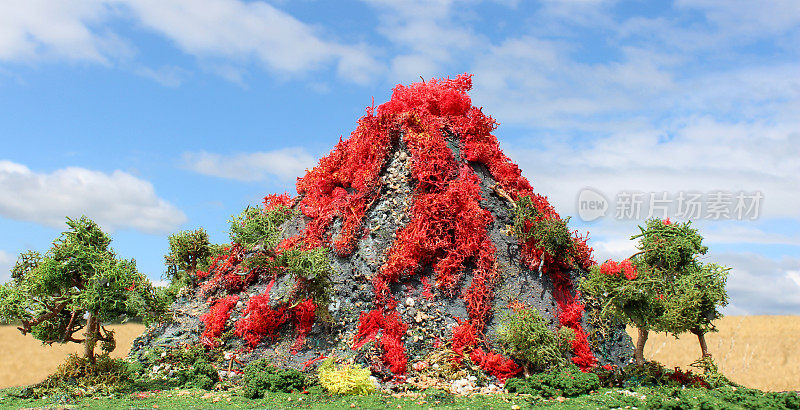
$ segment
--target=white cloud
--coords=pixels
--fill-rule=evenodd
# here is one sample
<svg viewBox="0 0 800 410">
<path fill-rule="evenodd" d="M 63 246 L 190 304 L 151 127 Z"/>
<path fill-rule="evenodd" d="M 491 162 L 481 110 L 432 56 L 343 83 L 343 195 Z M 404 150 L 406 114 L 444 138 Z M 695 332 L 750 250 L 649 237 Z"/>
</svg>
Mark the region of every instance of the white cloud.
<svg viewBox="0 0 800 410">
<path fill-rule="evenodd" d="M 681 191 L 697 191 L 706 193 L 718 190 L 751 192 L 760 191 L 764 198 L 760 208 L 760 216 L 768 218 L 786 217 L 800 219 L 800 211 L 796 205 L 800 202 L 800 164 L 796 160 L 796 147 L 800 140 L 800 135 L 794 125 L 788 123 L 777 125 L 766 122 L 752 123 L 723 123 L 706 117 L 688 120 L 672 131 L 672 138 L 665 138 L 666 132 L 655 129 L 640 132 L 623 130 L 604 138 L 598 138 L 591 142 L 573 140 L 566 138 L 562 141 L 544 138 L 543 149 L 523 149 L 512 146 L 507 151 L 531 179 L 535 189 L 549 195 L 560 211 L 575 214 L 575 200 L 580 189 L 588 186 L 598 189 L 612 202 L 619 192 L 641 191 L 646 193 L 667 191 L 672 196 Z"/>
<path fill-rule="evenodd" d="M 11 254 L 4 251 L 0 250 L 0 284 L 7 282 L 11 276 L 10 271 L 15 261 Z"/>
<path fill-rule="evenodd" d="M 475 75 L 474 102 L 489 108 L 502 123 L 519 124 L 530 128 L 555 130 L 560 133 L 591 130 L 614 128 L 619 129 L 620 123 L 633 118 L 644 118 L 640 110 L 662 108 L 665 104 L 664 100 L 674 88 L 675 75 L 663 66 L 668 58 L 634 48 L 620 50 L 622 56 L 618 61 L 587 63 L 581 62 L 572 57 L 574 45 L 561 40 L 542 39 L 532 36 L 505 39 L 500 44 L 491 46 L 475 58 L 475 65 L 471 70 Z"/>
<path fill-rule="evenodd" d="M 66 216 L 76 218 L 84 214 L 93 219 L 105 229 L 111 230 L 130 228 L 149 233 L 166 233 L 186 221 L 186 216 L 176 207 L 157 196 L 151 183 L 119 170 L 109 174 L 78 167 L 63 168 L 50 173 L 37 173 L 18 163 L 2 160 L 0 164 L 0 215 L 12 219 L 30 221 L 52 227 L 63 227 Z"/>
<path fill-rule="evenodd" d="M 572 23 L 578 23 L 583 25 L 590 24 L 596 25 L 601 24 L 599 20 L 606 21 L 610 18 L 604 12 L 607 7 L 617 2 L 616 0 L 543 0 L 541 3 L 542 13 L 551 18 L 560 18 Z"/>
<path fill-rule="evenodd" d="M 794 236 L 771 232 L 756 228 L 751 226 L 746 226 L 747 222 L 742 222 L 738 223 L 716 224 L 721 226 L 712 228 L 710 223 L 705 224 L 709 229 L 704 230 L 702 234 L 707 243 L 726 244 L 747 244 L 770 245 L 785 245 L 800 246 L 800 233 Z"/>
<path fill-rule="evenodd" d="M 800 3 L 794 0 L 774 0 L 759 2 L 755 2 L 747 0 L 728 0 L 724 1 L 706 0 L 678 0 L 674 3 L 678 9 L 689 10 L 693 9 L 701 11 L 709 22 L 721 32 L 740 37 L 758 38 L 780 34 L 795 28 L 800 24 Z"/>
<path fill-rule="evenodd" d="M 390 79 L 394 82 L 416 82 L 421 75 L 426 78 L 447 75 L 443 70 L 458 57 L 474 52 L 485 41 L 465 24 L 459 23 L 457 11 L 462 2 L 451 0 L 426 1 L 364 0 L 378 12 L 380 24 L 377 30 L 393 44 L 397 51 L 392 54 Z"/>
<path fill-rule="evenodd" d="M 800 268 L 800 259 L 787 257 L 777 260 L 770 259 L 754 253 L 710 253 L 706 260 L 732 268 L 729 275 L 726 287 L 731 303 L 738 311 L 753 315 L 773 315 L 777 314 L 788 315 L 800 315 L 800 283 L 796 274 Z"/>
<path fill-rule="evenodd" d="M 617 239 L 597 241 L 590 241 L 590 245 L 593 249 L 593 256 L 597 263 L 601 263 L 606 260 L 611 259 L 619 261 L 628 258 L 636 252 L 636 241 L 629 240 L 625 235 L 621 239 Z"/>
<path fill-rule="evenodd" d="M 263 1 L 221 0 L 91 0 L 79 2 L 65 1 L 27 0 L 19 2 L 4 2 L 0 7 L 0 61 L 35 61 L 43 59 L 63 59 L 111 65 L 118 58 L 131 59 L 135 53 L 132 46 L 115 32 L 112 23 L 133 21 L 138 25 L 165 37 L 182 51 L 198 58 L 202 66 L 245 67 L 252 63 L 282 75 L 295 75 L 333 66 L 341 78 L 358 83 L 370 81 L 382 66 L 373 58 L 369 49 L 362 45 L 349 45 L 338 42 L 316 28 L 301 21 Z M 167 71 L 140 68 L 134 71 L 172 87 L 177 82 L 174 68 Z"/>
<path fill-rule="evenodd" d="M 271 176 L 275 176 L 287 180 L 302 176 L 305 170 L 315 165 L 315 159 L 302 148 L 294 147 L 264 152 L 246 153 L 223 155 L 205 152 L 189 152 L 183 154 L 183 162 L 185 168 L 200 174 L 243 181 L 252 181 L 263 180 Z"/>
<path fill-rule="evenodd" d="M 148 67 L 142 67 L 136 70 L 136 73 L 144 77 L 149 78 L 166 87 L 170 87 L 174 88 L 180 86 L 191 73 L 186 70 L 176 66 L 165 66 L 155 69 Z"/>
<path fill-rule="evenodd" d="M 136 1 L 120 0 L 136 17 L 140 24 L 168 38 L 184 51 L 199 58 L 220 58 L 246 62 L 253 59 L 269 69 L 282 73 L 299 73 L 320 68 L 325 63 L 337 61 L 340 75 L 358 82 L 366 81 L 378 65 L 364 48 L 342 44 L 324 39 L 316 29 L 263 1 L 247 2 L 236 0 L 140 0 Z"/>
<path fill-rule="evenodd" d="M 88 61 L 105 64 L 109 63 L 109 56 L 125 48 L 123 43 L 113 33 L 92 30 L 92 26 L 109 18 L 109 9 L 100 1 L 91 0 L 78 2 L 64 1 L 27 0 L 18 2 L 4 2 L 0 8 L 0 60 L 27 61 L 51 58 L 62 58 L 75 61 Z"/>
<path fill-rule="evenodd" d="M 797 287 L 800 288 L 800 271 L 787 271 L 786 274 L 787 278 L 794 282 Z"/>
<path fill-rule="evenodd" d="M 167 287 L 170 285 L 170 281 L 169 281 L 161 279 L 157 280 L 152 280 L 151 282 L 154 287 L 166 288 Z"/>
</svg>

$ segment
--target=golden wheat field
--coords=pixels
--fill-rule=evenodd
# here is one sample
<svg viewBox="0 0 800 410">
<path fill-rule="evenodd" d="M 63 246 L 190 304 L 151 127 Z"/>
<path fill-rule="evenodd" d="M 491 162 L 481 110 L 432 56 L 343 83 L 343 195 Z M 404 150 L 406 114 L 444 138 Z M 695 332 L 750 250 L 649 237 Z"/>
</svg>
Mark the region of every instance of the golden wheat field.
<svg viewBox="0 0 800 410">
<path fill-rule="evenodd" d="M 734 382 L 750 387 L 770 391 L 800 390 L 800 343 L 800 316 L 730 316 L 715 322 L 719 332 L 706 335 L 709 350 L 718 365 L 721 372 Z M 663 334 L 655 334 L 651 332 L 645 348 L 645 359 L 656 360 L 668 367 L 680 366 L 685 369 L 701 355 L 697 337 L 687 333 L 677 340 L 671 336 Z M 635 329 L 628 328 L 628 333 L 635 338 Z"/>
<path fill-rule="evenodd" d="M 32 384 L 42 380 L 56 369 L 65 359 L 68 354 L 73 353 L 82 354 L 81 345 L 71 343 L 62 345 L 54 344 L 52 346 L 44 345 L 29 335 L 24 336 L 13 326 L 0 326 L 0 388 Z M 106 325 L 107 329 L 115 331 L 117 349 L 110 355 L 114 357 L 123 357 L 127 354 L 133 339 L 141 334 L 145 328 L 142 324 Z M 100 352 L 99 348 L 95 351 Z"/>
<path fill-rule="evenodd" d="M 800 316 L 732 316 L 718 321 L 719 332 L 707 336 L 708 346 L 723 373 L 734 381 L 749 387 L 772 391 L 800 390 L 800 344 Z M 40 381 L 55 369 L 69 353 L 79 353 L 80 346 L 74 344 L 46 346 L 28 336 L 22 336 L 14 326 L 0 326 L 0 388 L 30 384 Z M 677 340 L 669 335 L 651 333 L 645 351 L 648 360 L 656 360 L 670 367 L 678 366 L 685 368 L 701 355 L 695 336 L 688 334 Z M 116 332 L 118 349 L 111 355 L 115 357 L 125 356 L 133 339 L 143 331 L 144 327 L 138 324 L 108 326 Z M 629 329 L 629 334 L 634 335 L 634 329 Z"/>
</svg>

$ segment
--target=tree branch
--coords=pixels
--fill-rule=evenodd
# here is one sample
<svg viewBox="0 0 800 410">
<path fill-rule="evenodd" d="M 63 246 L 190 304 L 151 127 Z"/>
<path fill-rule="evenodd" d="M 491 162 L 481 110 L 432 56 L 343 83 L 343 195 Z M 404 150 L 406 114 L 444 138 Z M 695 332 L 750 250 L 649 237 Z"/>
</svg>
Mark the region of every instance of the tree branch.
<svg viewBox="0 0 800 410">
<path fill-rule="evenodd" d="M 66 341 L 67 339 L 71 337 L 75 330 L 71 330 L 75 319 L 77 315 L 77 310 L 73 310 L 71 315 L 70 320 L 66 328 L 65 333 L 62 339 L 62 343 Z"/>
<path fill-rule="evenodd" d="M 30 321 L 22 320 L 23 328 L 19 328 L 24 336 L 26 334 L 31 330 L 32 327 L 52 318 L 59 314 L 67 305 L 68 301 L 64 301 L 58 305 L 49 312 L 37 318 Z"/>
<path fill-rule="evenodd" d="M 516 203 L 510 195 L 497 184 L 492 184 L 491 188 L 497 195 L 506 200 L 511 204 L 512 208 L 516 208 Z"/>
</svg>

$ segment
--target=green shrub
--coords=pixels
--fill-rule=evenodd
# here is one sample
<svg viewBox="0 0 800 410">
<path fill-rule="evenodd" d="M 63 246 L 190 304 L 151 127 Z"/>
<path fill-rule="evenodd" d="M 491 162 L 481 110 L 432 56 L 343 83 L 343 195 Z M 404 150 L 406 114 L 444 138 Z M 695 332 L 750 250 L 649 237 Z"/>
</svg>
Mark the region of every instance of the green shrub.
<svg viewBox="0 0 800 410">
<path fill-rule="evenodd" d="M 94 366 L 86 357 L 70 354 L 62 365 L 58 367 L 55 372 L 39 383 L 26 390 L 29 397 L 41 397 L 46 395 L 63 394 L 70 396 L 78 396 L 96 394 L 110 394 L 128 390 L 133 386 L 135 375 L 128 367 L 126 362 L 121 359 L 112 359 L 106 354 L 96 355 Z"/>
<path fill-rule="evenodd" d="M 735 384 L 731 381 L 720 372 L 715 362 L 711 356 L 707 356 L 699 359 L 689 366 L 699 369 L 703 371 L 702 377 L 707 384 L 712 388 L 716 388 Z"/>
<path fill-rule="evenodd" d="M 714 390 L 692 388 L 652 389 L 646 392 L 646 401 L 638 405 L 641 407 L 656 409 L 729 409 L 800 409 L 800 396 L 795 392 L 781 393 L 763 392 L 758 390 L 739 387 L 729 386 Z"/>
<path fill-rule="evenodd" d="M 517 378 L 510 379 L 506 382 L 505 387 L 509 392 L 527 394 L 549 398 L 562 396 L 567 397 L 574 397 L 582 395 L 598 389 L 601 385 L 598 376 L 593 373 L 583 373 L 575 364 L 570 366 L 549 372 L 534 374 L 525 379 Z"/>
<path fill-rule="evenodd" d="M 523 242 L 528 242 L 532 240 L 535 247 L 543 249 L 550 255 L 558 258 L 571 254 L 575 246 L 568 224 L 569 219 L 553 219 L 543 218 L 530 196 L 523 196 L 516 202 L 514 221 L 511 231 L 513 235 Z"/>
<path fill-rule="evenodd" d="M 141 355 L 130 367 L 134 371 L 138 372 L 137 385 L 149 388 L 166 387 L 182 387 L 186 388 L 195 387 L 208 390 L 214 387 L 216 383 L 220 381 L 217 369 L 211 363 L 216 359 L 217 351 L 207 352 L 200 344 L 187 349 L 179 347 L 164 349 L 159 348 L 153 349 Z"/>
<path fill-rule="evenodd" d="M 255 245 L 260 245 L 265 249 L 272 249 L 278 244 L 278 240 L 280 233 L 280 226 L 287 220 L 294 215 L 294 211 L 284 206 L 278 206 L 268 212 L 260 208 L 248 206 L 243 212 L 238 215 L 233 216 L 230 221 L 230 236 L 232 243 L 236 243 L 246 247 L 251 247 Z"/>
<path fill-rule="evenodd" d="M 328 358 L 318 368 L 320 385 L 332 394 L 351 395 L 369 394 L 375 391 L 375 386 L 370 377 L 371 374 L 369 369 L 365 369 L 357 365 L 348 365 L 337 366 L 332 358 Z"/>
<path fill-rule="evenodd" d="M 647 362 L 643 365 L 632 364 L 619 371 L 621 372 L 622 383 L 622 387 L 649 386 L 688 387 L 698 387 L 709 388 L 711 387 L 701 375 L 694 374 L 690 371 L 684 371 L 678 368 L 670 369 L 663 367 L 660 363 L 654 362 Z"/>
<path fill-rule="evenodd" d="M 276 263 L 280 266 L 286 266 L 293 276 L 304 284 L 302 290 L 303 294 L 294 295 L 300 299 L 312 298 L 318 306 L 325 307 L 329 306 L 331 283 L 330 278 L 333 272 L 328 255 L 328 249 L 320 247 L 304 250 L 297 247 L 285 250 L 278 256 Z M 328 309 L 321 309 L 319 313 L 326 313 Z"/>
<path fill-rule="evenodd" d="M 549 368 L 567 364 L 565 353 L 569 351 L 571 342 L 574 338 L 574 330 L 562 326 L 557 332 L 550 331 L 543 318 L 535 308 L 524 308 L 513 314 L 506 314 L 501 320 L 500 327 L 497 332 L 498 339 L 505 349 L 506 353 L 524 362 L 527 369 L 545 370 Z"/>
<path fill-rule="evenodd" d="M 273 392 L 284 392 L 289 393 L 295 391 L 302 391 L 311 384 L 306 375 L 299 371 L 294 369 L 279 369 L 275 367 L 266 359 L 260 359 L 245 366 L 243 380 L 244 385 L 243 396 L 254 399 L 266 396 L 266 393 Z"/>
</svg>

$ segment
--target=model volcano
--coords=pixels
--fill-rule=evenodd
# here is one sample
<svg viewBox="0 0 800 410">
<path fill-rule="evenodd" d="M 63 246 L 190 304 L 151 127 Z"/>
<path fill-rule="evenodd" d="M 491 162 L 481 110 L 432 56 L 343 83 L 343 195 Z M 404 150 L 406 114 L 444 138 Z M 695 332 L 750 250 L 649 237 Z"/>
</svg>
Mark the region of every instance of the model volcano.
<svg viewBox="0 0 800 410">
<path fill-rule="evenodd" d="M 566 242 L 551 246 L 537 230 L 562 220 L 544 196 L 535 193 L 516 165 L 504 155 L 492 133 L 498 124 L 470 102 L 471 76 L 461 75 L 454 79 L 433 80 L 395 88 L 390 102 L 370 107 L 348 139 L 340 141 L 318 165 L 297 180 L 297 197 L 269 195 L 259 213 L 280 222 L 272 239 L 253 244 L 233 243 L 214 259 L 207 271 L 197 272 L 197 286 L 187 288 L 172 308 L 173 318 L 152 328 L 134 343 L 133 356 L 149 347 L 204 343 L 207 347 L 237 354 L 238 363 L 266 357 L 279 366 L 304 369 L 322 357 L 349 357 L 372 368 L 373 374 L 387 378 L 405 375 L 433 352 L 446 348 L 456 363 L 466 360 L 502 380 L 520 372 L 519 363 L 504 355 L 495 335 L 502 317 L 521 308 L 536 308 L 553 329 L 562 325 L 574 330 L 571 360 L 583 369 L 606 363 L 622 364 L 630 358 L 630 341 L 621 326 L 602 322 L 593 316 L 594 308 L 576 290 L 576 282 L 593 262 L 584 238 L 570 232 Z M 522 205 L 530 218 L 520 219 Z"/>
</svg>

